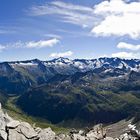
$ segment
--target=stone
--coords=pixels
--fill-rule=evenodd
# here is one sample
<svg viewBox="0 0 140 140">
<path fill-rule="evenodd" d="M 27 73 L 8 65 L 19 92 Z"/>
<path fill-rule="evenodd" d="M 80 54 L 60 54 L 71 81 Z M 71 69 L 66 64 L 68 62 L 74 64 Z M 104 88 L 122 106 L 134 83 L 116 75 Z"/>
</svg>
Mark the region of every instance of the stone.
<svg viewBox="0 0 140 140">
<path fill-rule="evenodd" d="M 7 140 L 7 135 L 9 135 L 5 132 L 7 131 L 1 130 L 0 131 L 0 138 L 1 136 L 0 140 L 2 139 L 3 140 Z"/>
<path fill-rule="evenodd" d="M 65 134 L 60 134 L 56 136 L 55 139 L 56 140 L 71 140 L 70 136 Z"/>
<path fill-rule="evenodd" d="M 80 135 L 83 135 L 84 133 L 83 129 L 82 131 L 81 129 L 79 132 Z"/>
<path fill-rule="evenodd" d="M 21 122 L 17 121 L 14 120 L 10 122 L 6 125 L 7 127 L 8 128 L 16 128 L 20 123 Z"/>
<path fill-rule="evenodd" d="M 6 122 L 6 120 L 3 112 L 0 112 L 0 128 L 1 130 L 5 130 Z"/>
<path fill-rule="evenodd" d="M 25 122 L 21 122 L 16 129 L 17 131 L 18 132 L 22 134 L 27 138 L 29 139 L 37 137 L 37 135 L 38 135 L 35 131 L 31 126 L 30 124 Z"/>
<path fill-rule="evenodd" d="M 19 133 L 15 130 L 14 129 L 10 129 L 9 131 L 8 140 L 28 140 L 25 136 L 20 133 Z"/>
<path fill-rule="evenodd" d="M 73 134 L 73 138 L 72 136 L 73 140 L 86 140 L 86 137 L 84 136 L 79 135 L 81 134 Z"/>
<path fill-rule="evenodd" d="M 48 128 L 41 130 L 42 131 L 38 134 L 39 140 L 53 140 L 55 137 L 55 132 L 53 132 L 51 128 Z"/>
<path fill-rule="evenodd" d="M 78 130 L 77 130 L 73 128 L 72 128 L 69 133 L 72 134 L 77 133 L 78 134 L 79 133 Z"/>
<path fill-rule="evenodd" d="M 42 129 L 40 127 L 36 127 L 35 130 L 38 135 L 40 133 Z"/>
<path fill-rule="evenodd" d="M 98 139 L 104 139 L 106 136 L 106 131 L 102 128 L 96 127 L 92 129 L 91 130 L 91 131 L 86 134 L 87 138 L 90 138 L 95 139 L 93 138 Z"/>
<path fill-rule="evenodd" d="M 6 113 L 4 114 L 6 123 L 11 122 L 9 121 L 13 121 L 13 119 Z"/>
<path fill-rule="evenodd" d="M 0 102 L 0 111 L 2 108 L 2 106 Z"/>
<path fill-rule="evenodd" d="M 115 140 L 111 137 L 107 137 L 105 138 L 103 139 L 105 140 Z"/>
<path fill-rule="evenodd" d="M 60 134 L 57 136 L 61 139 L 63 139 L 67 136 L 66 135 L 61 133 L 62 134 Z"/>
</svg>

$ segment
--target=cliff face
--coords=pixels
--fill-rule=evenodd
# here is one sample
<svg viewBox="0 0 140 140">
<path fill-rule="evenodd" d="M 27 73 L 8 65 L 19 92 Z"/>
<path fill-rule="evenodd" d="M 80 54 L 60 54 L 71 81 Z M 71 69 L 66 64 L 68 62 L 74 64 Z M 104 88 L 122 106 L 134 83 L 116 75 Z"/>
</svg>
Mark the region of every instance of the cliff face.
<svg viewBox="0 0 140 140">
<path fill-rule="evenodd" d="M 0 105 L 0 140 L 139 140 L 140 138 L 140 133 L 136 128 L 134 125 L 129 124 L 127 129 L 123 132 L 125 134 L 120 135 L 119 138 L 115 138 L 109 137 L 109 134 L 107 133 L 108 129 L 114 128 L 112 127 L 108 128 L 108 127 L 103 128 L 102 124 L 97 125 L 91 128 L 87 128 L 84 130 L 78 130 L 72 129 L 69 133 L 65 134 L 61 133 L 62 134 L 57 134 L 51 130 L 51 128 L 42 129 L 38 127 L 34 127 L 29 124 L 29 123 L 16 120 L 12 119 L 7 113 L 4 113 L 1 107 L 1 103 Z M 117 131 L 116 132 L 117 134 Z"/>
</svg>

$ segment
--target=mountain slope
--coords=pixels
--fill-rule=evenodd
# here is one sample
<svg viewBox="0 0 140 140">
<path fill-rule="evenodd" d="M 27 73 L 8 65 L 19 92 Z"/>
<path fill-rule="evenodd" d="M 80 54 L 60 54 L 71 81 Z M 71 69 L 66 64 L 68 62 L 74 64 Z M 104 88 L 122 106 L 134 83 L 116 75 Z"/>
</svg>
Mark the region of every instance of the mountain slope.
<svg viewBox="0 0 140 140">
<path fill-rule="evenodd" d="M 132 81 L 131 76 L 132 78 L 132 72 L 122 77 L 109 77 L 102 74 L 91 72 L 84 73 L 76 73 L 71 76 L 66 76 L 58 75 L 51 79 L 48 84 L 34 88 L 24 94 L 18 99 L 17 103 L 24 111 L 28 113 L 36 116 L 40 116 L 47 119 L 53 123 L 61 123 L 66 121 L 75 120 L 75 121 L 79 120 L 87 124 L 92 123 L 99 122 L 106 123 L 118 121 L 127 117 L 132 116 L 140 110 L 140 90 L 138 89 L 140 81 L 140 79 L 134 79 L 137 81 Z M 129 85 L 129 89 L 127 88 Z"/>
<path fill-rule="evenodd" d="M 47 119 L 48 120 L 53 123 L 63 123 L 71 121 L 76 122 L 79 120 L 87 124 L 90 122 L 94 123 L 97 122 L 114 122 L 132 115 L 139 112 L 140 108 L 140 60 L 136 59 L 128 60 L 116 58 L 103 58 L 87 60 L 85 59 L 78 59 L 72 60 L 65 58 L 58 58 L 48 61 L 43 61 L 36 59 L 32 60 L 22 61 L 8 62 L 0 63 L 0 89 L 9 96 L 17 95 L 21 97 L 17 100 L 17 105 L 29 114 Z"/>
</svg>

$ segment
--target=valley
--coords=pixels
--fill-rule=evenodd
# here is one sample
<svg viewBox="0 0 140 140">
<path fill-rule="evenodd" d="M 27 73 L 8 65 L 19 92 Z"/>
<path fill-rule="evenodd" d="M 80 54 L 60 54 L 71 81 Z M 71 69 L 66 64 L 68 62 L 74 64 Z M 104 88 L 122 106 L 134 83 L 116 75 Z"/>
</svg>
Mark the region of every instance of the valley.
<svg viewBox="0 0 140 140">
<path fill-rule="evenodd" d="M 102 58 L 89 60 L 83 59 L 79 59 L 71 60 L 67 58 L 60 58 L 47 61 L 42 61 L 37 59 L 24 61 L 4 62 L 0 63 L 0 90 L 1 96 L 0 101 L 5 107 L 11 115 L 19 116 L 19 118 L 27 120 L 32 123 L 32 120 L 36 122 L 43 127 L 49 124 L 57 126 L 68 127 L 79 127 L 90 126 L 94 124 L 100 123 L 104 123 L 108 124 L 117 122 L 121 120 L 129 117 L 131 118 L 140 113 L 140 60 L 136 59 L 126 60 L 128 59 L 112 58 Z M 46 123 L 41 123 L 40 119 L 41 120 L 45 120 Z"/>
</svg>

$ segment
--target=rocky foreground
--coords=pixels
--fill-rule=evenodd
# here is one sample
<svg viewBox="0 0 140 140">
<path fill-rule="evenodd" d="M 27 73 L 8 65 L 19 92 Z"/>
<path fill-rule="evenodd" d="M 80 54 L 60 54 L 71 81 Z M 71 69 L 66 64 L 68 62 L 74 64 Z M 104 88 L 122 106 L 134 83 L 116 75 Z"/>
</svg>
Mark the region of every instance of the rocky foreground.
<svg viewBox="0 0 140 140">
<path fill-rule="evenodd" d="M 6 112 L 5 114 L 1 108 L 1 104 L 0 107 L 0 140 L 140 140 L 140 132 L 137 130 L 136 129 L 134 125 L 129 124 L 128 127 L 123 134 L 122 134 L 117 138 L 113 138 L 108 136 L 107 132 L 108 130 L 102 126 L 102 124 L 97 125 L 92 128 L 87 128 L 84 130 L 76 131 L 78 130 L 73 129 L 67 134 L 62 134 L 64 133 L 58 134 L 51 130 L 51 128 L 42 129 L 38 127 L 34 127 L 29 124 L 30 123 L 15 120 L 10 117 Z"/>
</svg>

